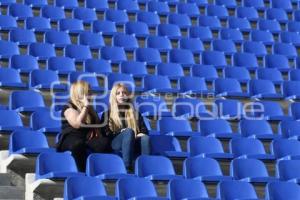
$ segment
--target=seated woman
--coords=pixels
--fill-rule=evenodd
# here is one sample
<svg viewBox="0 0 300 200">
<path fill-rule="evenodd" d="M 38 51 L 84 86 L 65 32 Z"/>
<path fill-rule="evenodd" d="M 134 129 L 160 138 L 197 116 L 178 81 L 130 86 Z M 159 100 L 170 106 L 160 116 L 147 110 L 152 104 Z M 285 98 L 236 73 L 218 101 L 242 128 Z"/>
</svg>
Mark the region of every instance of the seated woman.
<svg viewBox="0 0 300 200">
<path fill-rule="evenodd" d="M 115 84 L 111 91 L 110 95 L 109 104 L 109 109 L 102 114 L 101 123 L 104 125 L 101 130 L 104 134 L 110 138 L 111 142 L 111 148 L 116 152 L 121 152 L 126 167 L 129 168 L 132 166 L 132 161 L 133 159 L 135 142 L 139 142 L 141 146 L 141 154 L 150 154 L 150 149 L 148 131 L 146 127 L 142 116 L 135 110 L 131 100 L 129 97 L 129 92 L 127 87 L 123 83 L 119 83 Z"/>
<path fill-rule="evenodd" d="M 90 97 L 90 89 L 89 84 L 83 81 L 79 81 L 72 84 L 70 90 L 70 99 L 68 103 L 63 108 L 61 113 L 62 123 L 62 129 L 61 136 L 57 145 L 57 151 L 61 152 L 66 151 L 71 151 L 73 156 L 75 160 L 79 171 L 85 172 L 87 154 L 87 150 L 98 153 L 111 151 L 110 146 L 110 142 L 108 138 L 100 134 L 99 123 L 100 119 L 95 111 L 89 101 Z"/>
</svg>

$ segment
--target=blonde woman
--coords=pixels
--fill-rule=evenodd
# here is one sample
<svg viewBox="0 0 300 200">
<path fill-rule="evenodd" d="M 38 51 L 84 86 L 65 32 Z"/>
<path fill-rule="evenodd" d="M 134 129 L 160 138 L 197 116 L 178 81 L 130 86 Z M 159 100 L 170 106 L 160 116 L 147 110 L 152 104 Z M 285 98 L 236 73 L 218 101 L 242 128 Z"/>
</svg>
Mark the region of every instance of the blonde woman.
<svg viewBox="0 0 300 200">
<path fill-rule="evenodd" d="M 110 95 L 109 104 L 109 110 L 103 113 L 101 121 L 105 126 L 102 128 L 102 132 L 111 139 L 111 148 L 116 152 L 121 152 L 126 168 L 130 168 L 132 163 L 134 150 L 135 142 L 141 143 L 141 154 L 149 154 L 150 152 L 148 131 L 146 127 L 142 117 L 134 108 L 130 98 L 128 89 L 123 83 L 119 83 L 115 84 L 111 91 Z"/>
<path fill-rule="evenodd" d="M 94 152 L 104 152 L 109 151 L 110 142 L 108 138 L 100 135 L 99 123 L 100 119 L 90 103 L 90 88 L 89 84 L 83 81 L 79 81 L 72 84 L 70 90 L 70 99 L 68 103 L 63 108 L 61 113 L 62 121 L 62 130 L 60 139 L 57 145 L 57 151 L 71 151 L 74 158 L 78 167 L 79 171 L 85 171 L 86 162 L 87 156 L 87 150 Z"/>
</svg>

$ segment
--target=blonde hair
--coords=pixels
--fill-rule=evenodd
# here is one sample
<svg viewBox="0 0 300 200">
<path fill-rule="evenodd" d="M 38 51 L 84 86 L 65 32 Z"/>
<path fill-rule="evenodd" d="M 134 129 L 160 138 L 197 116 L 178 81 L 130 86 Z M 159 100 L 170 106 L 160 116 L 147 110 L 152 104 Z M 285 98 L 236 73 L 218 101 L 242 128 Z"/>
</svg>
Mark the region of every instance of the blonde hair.
<svg viewBox="0 0 300 200">
<path fill-rule="evenodd" d="M 83 99 L 84 95 L 89 96 L 90 87 L 88 83 L 84 81 L 77 81 L 72 84 L 70 90 L 70 99 L 71 103 L 73 103 L 80 111 L 82 110 L 84 106 L 81 100 Z M 88 124 L 92 123 L 91 122 L 91 118 L 90 114 L 88 114 L 85 121 Z"/>
<path fill-rule="evenodd" d="M 111 91 L 109 101 L 110 107 L 109 126 L 112 131 L 115 132 L 122 127 L 122 123 L 119 114 L 119 109 L 117 100 L 116 95 L 117 95 L 117 91 L 121 88 L 123 88 L 129 96 L 129 92 L 127 87 L 122 83 L 118 83 L 114 85 Z M 129 108 L 125 110 L 125 117 L 127 124 L 128 128 L 131 128 L 135 133 L 137 135 L 139 131 L 139 129 L 137 125 L 136 114 L 135 110 L 132 104 L 130 103 L 128 104 Z"/>
</svg>

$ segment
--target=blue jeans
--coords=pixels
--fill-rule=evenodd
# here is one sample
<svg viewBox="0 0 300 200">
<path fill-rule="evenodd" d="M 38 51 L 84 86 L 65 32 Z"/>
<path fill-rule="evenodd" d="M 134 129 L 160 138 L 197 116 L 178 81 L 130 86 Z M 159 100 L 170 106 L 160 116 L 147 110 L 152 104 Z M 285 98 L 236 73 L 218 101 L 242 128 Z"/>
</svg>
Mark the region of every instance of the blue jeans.
<svg viewBox="0 0 300 200">
<path fill-rule="evenodd" d="M 119 152 L 121 151 L 122 156 L 125 166 L 127 167 L 131 166 L 131 165 L 133 158 L 134 140 L 135 134 L 133 130 L 129 128 L 127 128 L 124 130 L 112 140 L 112 142 L 111 146 L 114 151 Z"/>
<path fill-rule="evenodd" d="M 136 139 L 137 141 L 140 146 L 141 150 L 141 154 L 144 155 L 149 155 L 150 153 L 150 137 L 148 135 L 144 135 L 140 137 L 137 137 Z"/>
</svg>

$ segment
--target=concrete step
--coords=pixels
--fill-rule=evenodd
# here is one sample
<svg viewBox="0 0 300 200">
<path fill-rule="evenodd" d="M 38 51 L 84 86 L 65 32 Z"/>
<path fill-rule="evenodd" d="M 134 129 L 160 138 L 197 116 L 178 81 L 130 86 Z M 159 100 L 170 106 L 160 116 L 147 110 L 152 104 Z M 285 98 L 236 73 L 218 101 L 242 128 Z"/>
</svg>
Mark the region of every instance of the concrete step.
<svg viewBox="0 0 300 200">
<path fill-rule="evenodd" d="M 10 178 L 9 174 L 5 173 L 0 173 L 0 186 L 11 186 L 12 185 L 11 182 L 11 176 Z M 1 199 L 1 195 L 0 197 Z"/>
<path fill-rule="evenodd" d="M 25 193 L 24 189 L 19 188 L 14 186 L 0 186 L 0 198 L 3 199 L 25 199 Z"/>
</svg>

